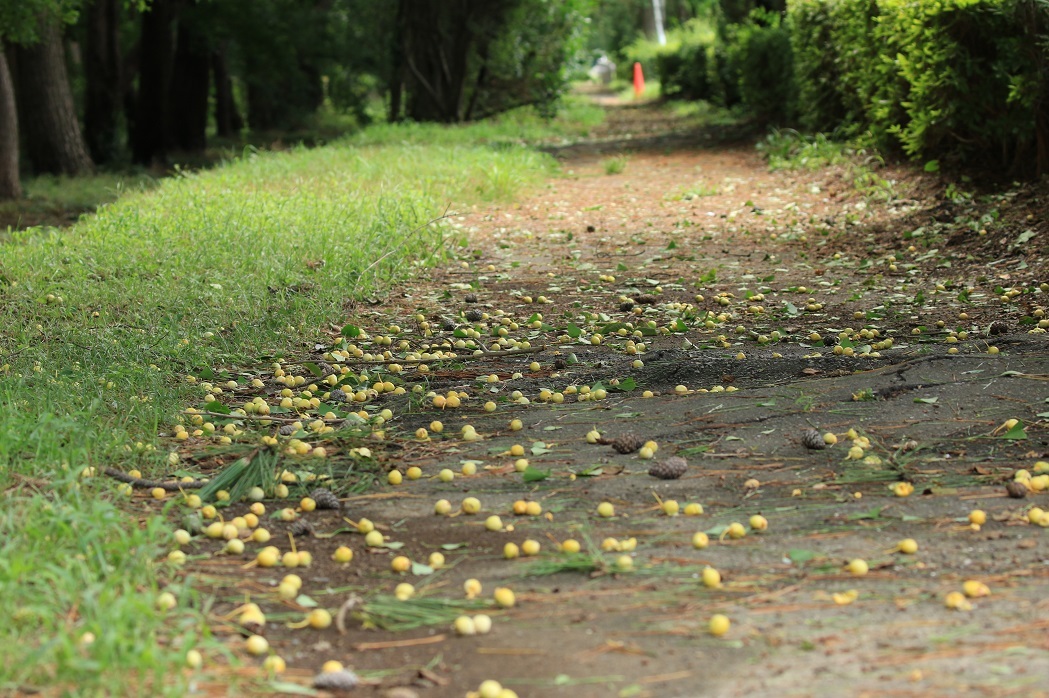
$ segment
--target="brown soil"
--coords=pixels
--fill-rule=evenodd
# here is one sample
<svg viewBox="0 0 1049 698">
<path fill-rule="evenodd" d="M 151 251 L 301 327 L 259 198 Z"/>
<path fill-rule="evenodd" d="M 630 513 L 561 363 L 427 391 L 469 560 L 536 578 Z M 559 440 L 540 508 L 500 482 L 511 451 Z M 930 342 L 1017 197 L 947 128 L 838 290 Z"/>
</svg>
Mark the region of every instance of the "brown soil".
<svg viewBox="0 0 1049 698">
<path fill-rule="evenodd" d="M 514 609 L 489 609 L 495 628 L 486 636 L 457 637 L 447 623 L 396 632 L 377 629 L 354 607 L 341 632 L 287 629 L 307 608 L 277 600 L 272 590 L 286 571 L 243 567 L 248 559 L 209 556 L 220 545 L 202 539 L 190 571 L 215 580 L 216 618 L 251 597 L 270 615 L 267 638 L 290 667 L 285 680 L 303 683 L 328 659 L 339 659 L 367 679 L 358 696 L 462 696 L 492 678 L 523 696 L 1048 696 L 1049 655 L 1045 531 L 1023 518 L 1032 504 L 1049 504 L 1044 493 L 1010 500 L 1002 487 L 1018 467 L 1031 469 L 1046 449 L 1045 406 L 1049 356 L 1038 328 L 1049 230 L 1041 206 L 1044 186 L 945 203 L 943 182 L 903 166 L 878 169 L 890 200 L 854 187 L 854 169 L 770 172 L 751 142 L 733 142 L 733 131 L 689 130 L 656 107 L 615 107 L 595 140 L 559 150 L 564 174 L 519 204 L 472 207 L 454 220 L 471 239 L 462 266 L 443 270 L 350 319 L 376 336 L 394 322 L 422 342 L 415 312 L 430 318 L 436 342 L 457 339 L 442 323 L 490 330 L 500 309 L 521 326 L 509 336 L 528 339 L 537 352 L 431 364 L 427 389 L 468 393 L 458 411 L 379 397 L 399 415 L 376 448 L 383 470 L 420 466 L 427 477 L 346 498 L 346 511 L 308 513 L 317 533 L 331 533 L 367 516 L 400 548 L 369 550 L 356 532 L 297 541 L 316 561 L 301 573 L 304 593 L 334 613 L 351 595 L 367 602 L 409 580 L 423 597 L 462 601 L 464 580 L 478 578 L 488 607 L 495 586 L 512 587 L 518 599 Z M 646 474 L 651 462 L 584 440 L 595 426 L 609 437 L 631 432 L 659 443 L 656 461 L 675 453 L 689 459 L 689 472 L 679 480 L 661 481 Z M 611 327 L 601 344 L 581 342 L 603 325 L 650 320 L 671 332 L 642 337 L 648 347 L 637 357 Z M 537 576 L 537 566 L 567 560 L 555 544 L 570 537 L 589 545 L 595 569 Z M 542 404 L 538 391 L 600 383 L 611 391 L 606 399 Z M 943 598 L 972 578 L 991 589 L 969 612 L 946 609 Z M 845 328 L 878 330 L 880 336 L 842 341 L 856 352 L 890 336 L 895 343 L 870 357 L 831 351 Z M 422 562 L 439 550 L 448 564 L 433 574 L 399 575 L 389 570 L 395 554 Z M 467 495 L 481 499 L 481 515 L 434 516 L 434 501 L 447 497 L 456 508 Z M 507 451 L 521 443 L 545 479 L 525 483 Z M 721 541 L 725 525 L 765 515 L 769 530 Z M 536 559 L 503 560 L 503 545 L 531 538 L 543 544 Z M 808 427 L 838 434 L 841 444 L 809 451 L 799 441 Z M 703 504 L 702 516 L 664 516 L 659 499 Z M 849 428 L 869 437 L 868 459 L 847 459 Z M 433 475 L 478 460 L 478 474 L 442 484 Z M 511 505 L 520 498 L 542 503 L 543 517 L 513 516 Z M 723 639 L 706 631 L 712 614 L 726 613 L 733 626 Z M 638 540 L 631 553 L 601 552 L 607 537 Z M 699 579 L 707 564 L 721 571 L 723 587 L 707 589 Z M 354 562 L 340 567 L 328 559 L 339 544 L 353 547 Z M 446 430 L 423 443 L 412 436 L 438 418 Z M 872 571 L 858 578 L 843 567 L 851 558 L 865 558 Z M 974 531 L 966 518 L 976 508 L 987 511 L 988 523 Z M 710 533 L 710 547 L 696 550 L 689 541 L 697 530 Z M 623 172 L 606 175 L 610 155 L 626 155 Z M 457 438 L 464 422 L 485 437 L 473 443 Z M 1026 431 L 1003 438 L 1007 418 L 1021 419 Z M 287 524 L 271 523 L 274 540 L 285 551 Z M 508 530 L 485 531 L 485 516 L 499 514 Z M 888 485 L 912 482 L 915 494 L 897 498 Z M 699 321 L 708 311 L 730 315 L 707 329 Z M 904 537 L 920 545 L 914 556 L 895 552 Z M 856 590 L 856 602 L 838 605 L 833 594 Z M 602 501 L 615 504 L 615 518 L 596 516 Z M 492 319 L 468 322 L 465 312 L 488 312 Z M 235 648 L 238 627 L 219 624 Z M 550 327 L 528 330 L 534 312 Z M 512 390 L 520 390 L 532 404 L 513 403 Z M 524 421 L 520 433 L 506 428 L 511 417 Z M 493 372 L 502 379 L 492 385 L 476 380 Z M 499 405 L 492 415 L 480 407 L 489 398 Z M 565 343 L 570 323 L 583 333 Z M 633 569 L 616 569 L 625 553 Z M 374 465 L 358 458 L 354 473 Z"/>
</svg>

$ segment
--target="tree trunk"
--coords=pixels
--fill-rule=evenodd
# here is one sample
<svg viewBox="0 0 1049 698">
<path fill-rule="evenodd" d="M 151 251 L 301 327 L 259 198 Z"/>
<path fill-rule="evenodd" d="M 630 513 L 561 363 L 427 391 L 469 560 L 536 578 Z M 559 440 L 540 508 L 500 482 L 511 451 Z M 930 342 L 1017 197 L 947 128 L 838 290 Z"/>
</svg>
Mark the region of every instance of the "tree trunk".
<svg viewBox="0 0 1049 698">
<path fill-rule="evenodd" d="M 406 17 L 407 13 L 406 0 L 399 0 L 396 11 L 393 37 L 391 43 L 391 70 L 389 82 L 389 102 L 388 121 L 395 122 L 402 120 L 402 103 L 405 80 L 405 47 Z"/>
<path fill-rule="evenodd" d="M 135 163 L 148 164 L 165 159 L 170 141 L 169 136 L 169 91 L 174 53 L 173 26 L 174 15 L 173 0 L 154 0 L 147 11 L 142 14 L 139 65 L 139 86 L 132 138 L 132 153 Z"/>
<path fill-rule="evenodd" d="M 19 142 L 16 104 L 12 78 L 2 45 L 0 45 L 0 200 L 15 199 L 22 196 L 19 174 Z"/>
<path fill-rule="evenodd" d="M 474 0 L 434 3 L 427 0 L 403 0 L 406 17 L 403 44 L 404 62 L 406 66 L 407 109 L 409 117 L 418 121 L 456 122 L 463 120 L 463 96 L 468 75 L 468 60 L 474 39 L 471 29 L 471 17 L 481 4 Z"/>
<path fill-rule="evenodd" d="M 661 46 L 665 46 L 667 42 L 664 28 L 665 10 L 664 5 L 662 0 L 651 0 L 653 19 L 657 43 Z"/>
<path fill-rule="evenodd" d="M 171 80 L 170 104 L 171 108 L 171 132 L 172 144 L 180 150 L 188 152 L 201 152 L 205 150 L 209 93 L 210 63 L 210 52 L 205 39 L 195 32 L 190 23 L 181 20 L 178 29 L 178 34 Z"/>
<path fill-rule="evenodd" d="M 224 47 L 212 52 L 212 66 L 215 88 L 215 115 L 218 137 L 231 137 L 239 134 L 243 127 L 243 120 L 238 112 L 233 93 L 233 87 L 226 57 L 226 49 Z"/>
<path fill-rule="evenodd" d="M 122 108 L 122 88 L 121 61 L 119 39 L 119 0 L 94 0 L 87 9 L 86 20 L 85 60 L 84 64 L 86 83 L 85 106 L 85 132 L 90 152 L 96 163 L 105 163 L 116 159 L 120 151 L 119 121 Z"/>
<path fill-rule="evenodd" d="M 75 175 L 93 171 L 93 165 L 84 140 L 78 120 L 66 68 L 62 31 L 57 21 L 45 21 L 40 28 L 40 39 L 38 43 L 18 49 L 17 73 L 18 105 L 27 154 L 34 171 L 58 174 Z"/>
</svg>

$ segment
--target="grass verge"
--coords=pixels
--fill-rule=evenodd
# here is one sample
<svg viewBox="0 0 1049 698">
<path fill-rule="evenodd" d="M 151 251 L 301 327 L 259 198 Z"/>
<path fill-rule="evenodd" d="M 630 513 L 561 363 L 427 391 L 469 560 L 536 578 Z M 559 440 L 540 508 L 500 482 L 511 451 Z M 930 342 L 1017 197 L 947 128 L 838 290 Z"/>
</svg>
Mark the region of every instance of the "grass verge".
<svg viewBox="0 0 1049 698">
<path fill-rule="evenodd" d="M 768 160 L 770 170 L 805 170 L 814 171 L 822 168 L 838 166 L 843 168 L 852 179 L 854 188 L 869 199 L 889 201 L 897 197 L 894 181 L 883 178 L 875 171 L 886 163 L 874 147 L 863 136 L 846 142 L 834 140 L 821 133 L 809 135 L 800 133 L 792 129 L 773 129 L 756 147 Z"/>
<path fill-rule="evenodd" d="M 257 153 L 211 170 L 166 180 L 153 191 L 128 194 L 67 230 L 35 229 L 11 232 L 0 247 L 0 298 L 9 319 L 0 330 L 0 542 L 0 693 L 27 686 L 57 688 L 69 695 L 183 695 L 187 678 L 180 670 L 187 650 L 207 632 L 200 609 L 160 612 L 153 603 L 162 587 L 177 594 L 182 609 L 194 606 L 191 580 L 181 580 L 156 561 L 171 545 L 163 517 L 143 515 L 137 522 L 111 482 L 80 476 L 85 468 L 117 465 L 154 473 L 168 464 L 161 438 L 196 391 L 182 379 L 186 373 L 212 364 L 243 365 L 286 354 L 315 338 L 324 325 L 344 320 L 347 305 L 454 253 L 454 228 L 448 221 L 432 222 L 455 203 L 510 197 L 551 171 L 551 159 L 516 144 L 522 138 L 563 138 L 584 128 L 517 114 L 470 127 L 383 126 L 327 147 L 276 154 Z M 569 118 L 594 120 L 594 113 L 575 105 Z"/>
</svg>

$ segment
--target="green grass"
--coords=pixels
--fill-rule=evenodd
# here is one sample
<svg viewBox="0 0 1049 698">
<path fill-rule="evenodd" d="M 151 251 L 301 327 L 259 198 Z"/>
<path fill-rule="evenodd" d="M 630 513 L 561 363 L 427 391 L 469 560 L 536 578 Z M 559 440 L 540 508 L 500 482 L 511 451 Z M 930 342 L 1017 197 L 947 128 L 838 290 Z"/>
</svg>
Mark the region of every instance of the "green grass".
<svg viewBox="0 0 1049 698">
<path fill-rule="evenodd" d="M 632 82 L 627 83 L 618 93 L 619 99 L 625 102 L 636 100 L 645 101 L 658 100 L 661 96 L 661 85 L 654 75 L 646 77 L 643 90 L 640 97 L 636 96 Z"/>
<path fill-rule="evenodd" d="M 851 155 L 848 144 L 830 139 L 824 134 L 805 135 L 791 129 L 776 130 L 769 133 L 758 145 L 758 150 L 764 154 L 769 163 L 769 168 L 774 171 L 782 169 L 804 169 L 813 170 L 846 163 Z"/>
<path fill-rule="evenodd" d="M 603 168 L 606 175 L 613 175 L 622 173 L 626 169 L 629 159 L 625 154 L 603 160 Z"/>
<path fill-rule="evenodd" d="M 449 145 L 453 144 L 486 145 L 500 149 L 509 148 L 515 145 L 536 144 L 576 138 L 588 135 L 591 130 L 602 123 L 605 111 L 582 97 L 570 95 L 564 98 L 560 115 L 554 120 L 543 119 L 532 107 L 522 107 L 465 128 L 461 126 L 407 123 L 401 124 L 381 124 L 371 127 L 352 137 L 351 142 L 362 145 L 419 143 Z"/>
<path fill-rule="evenodd" d="M 471 127 L 383 126 L 321 149 L 253 154 L 213 169 L 165 180 L 153 191 L 127 194 L 71 228 L 15 231 L 0 243 L 0 298 L 7 320 L 0 328 L 0 492 L 5 490 L 0 525 L 0 694 L 18 685 L 57 687 L 67 695 L 184 695 L 186 676 L 174 669 L 205 630 L 200 613 L 187 610 L 165 616 L 152 608 L 156 592 L 171 577 L 157 561 L 171 548 L 164 518 L 145 515 L 141 527 L 104 477 L 80 483 L 76 475 L 87 466 L 139 467 L 148 475 L 162 469 L 168 449 L 163 438 L 186 405 L 199 403 L 200 389 L 186 383 L 185 375 L 209 366 L 244 366 L 298 351 L 322 337 L 322 329 L 346 320 L 346 300 L 364 297 L 450 257 L 459 239 L 445 222 L 430 223 L 454 204 L 510 197 L 552 171 L 553 159 L 523 147 L 491 147 L 521 139 L 564 139 L 587 129 L 519 114 Z M 180 598 L 190 606 L 192 588 L 179 589 Z M 78 644 L 85 632 L 95 633 L 93 645 Z"/>
<path fill-rule="evenodd" d="M 884 164 L 884 160 L 869 142 L 869 136 L 863 136 L 847 141 L 835 140 L 822 133 L 810 135 L 800 133 L 792 129 L 774 129 L 757 145 L 757 149 L 764 154 L 772 171 L 802 169 L 813 171 L 824 167 L 841 166 L 851 175 L 855 189 L 869 199 L 888 201 L 897 198 L 896 182 L 880 177 L 874 170 Z"/>
<path fill-rule="evenodd" d="M 0 655 L 0 694 L 7 694 L 19 687 L 47 687 L 50 695 L 94 695 L 110 692 L 145 695 L 183 695 L 177 676 L 169 676 L 169 667 L 181 664 L 186 653 L 204 632 L 197 614 L 173 609 L 164 618 L 153 607 L 159 584 L 155 558 L 157 546 L 169 544 L 171 536 L 161 517 L 151 517 L 141 529 L 103 491 L 88 486 L 67 469 L 48 484 L 52 495 L 8 491 L 0 519 L 0 641 L 5 649 Z M 187 605 L 193 595 L 190 588 L 175 583 L 165 588 Z"/>
</svg>

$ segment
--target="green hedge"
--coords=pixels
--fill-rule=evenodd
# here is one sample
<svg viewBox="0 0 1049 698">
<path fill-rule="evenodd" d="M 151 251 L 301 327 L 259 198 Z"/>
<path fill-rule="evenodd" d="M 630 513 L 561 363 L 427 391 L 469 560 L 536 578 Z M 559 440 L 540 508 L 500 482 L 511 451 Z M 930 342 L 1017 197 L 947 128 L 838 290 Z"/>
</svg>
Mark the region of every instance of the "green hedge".
<svg viewBox="0 0 1049 698">
<path fill-rule="evenodd" d="M 735 26 L 731 34 L 730 55 L 738 76 L 739 98 L 753 117 L 763 124 L 787 123 L 792 119 L 795 106 L 795 88 L 792 43 L 788 28 L 781 22 L 779 14 L 758 9 L 751 12 L 747 22 Z"/>
<path fill-rule="evenodd" d="M 708 100 L 712 98 L 712 86 L 710 56 L 714 49 L 717 34 L 708 19 L 693 18 L 681 26 L 673 27 L 667 34 L 667 43 L 662 46 L 652 40 L 638 39 L 623 50 L 624 61 L 622 67 L 627 69 L 636 61 L 642 63 L 646 71 L 654 68 L 660 87 L 661 94 L 666 98 L 692 100 Z"/>
<path fill-rule="evenodd" d="M 710 42 L 684 42 L 677 50 L 660 52 L 656 56 L 656 66 L 662 95 L 669 98 L 692 100 L 708 100 L 711 96 L 711 81 L 709 75 L 708 54 Z"/>
<path fill-rule="evenodd" d="M 992 157 L 1015 171 L 1047 171 L 1049 160 L 1049 4 L 1041 0 L 790 0 L 788 7 L 798 89 L 798 118 L 806 128 L 869 130 L 886 146 L 898 146 L 915 158 L 947 157 L 974 162 Z"/>
</svg>

